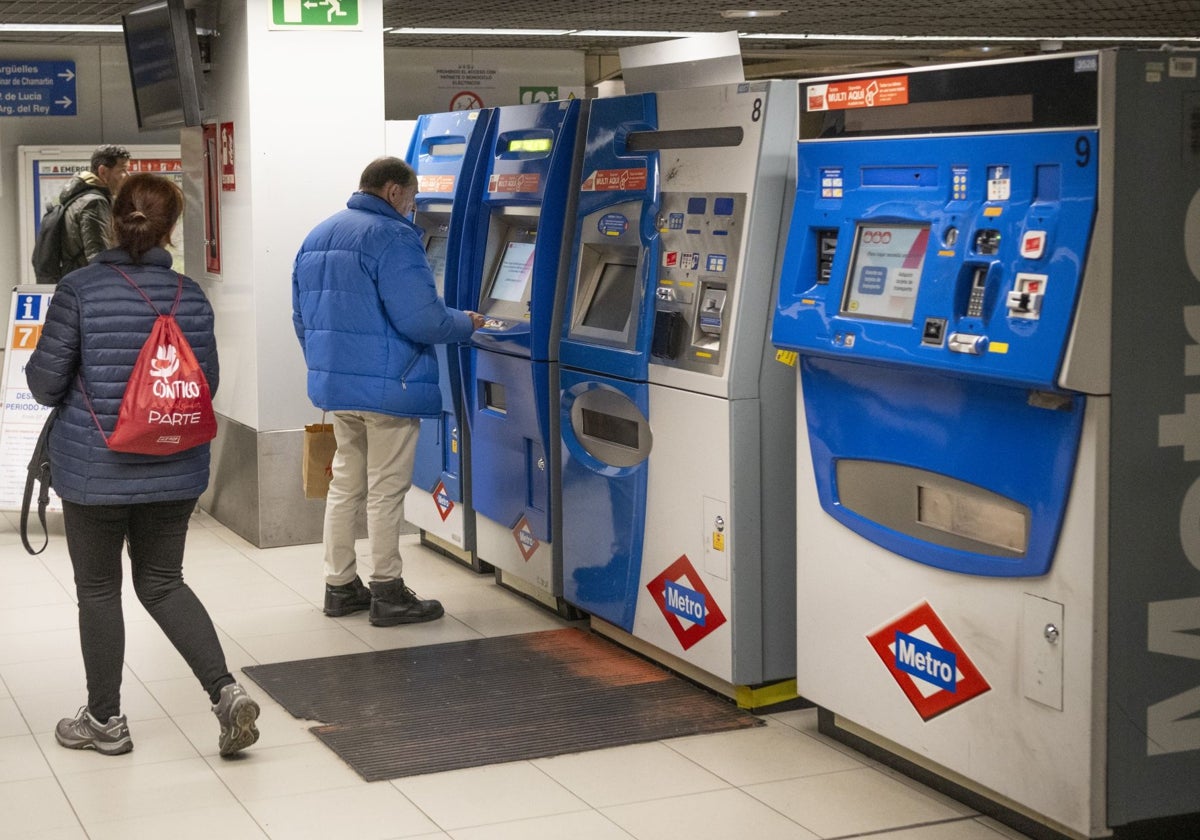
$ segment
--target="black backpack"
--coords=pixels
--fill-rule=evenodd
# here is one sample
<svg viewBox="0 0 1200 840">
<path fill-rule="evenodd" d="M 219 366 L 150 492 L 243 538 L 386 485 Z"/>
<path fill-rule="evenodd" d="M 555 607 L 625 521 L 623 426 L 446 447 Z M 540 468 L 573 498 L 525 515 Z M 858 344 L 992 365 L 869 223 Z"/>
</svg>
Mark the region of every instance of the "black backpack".
<svg viewBox="0 0 1200 840">
<path fill-rule="evenodd" d="M 73 195 L 65 202 L 53 206 L 46 212 L 41 221 L 31 260 L 37 283 L 57 283 L 65 273 L 63 269 L 64 256 L 63 252 L 66 230 L 66 213 L 70 205 L 83 196 L 93 193 L 100 194 L 102 190 L 94 189 L 85 189 Z"/>
</svg>

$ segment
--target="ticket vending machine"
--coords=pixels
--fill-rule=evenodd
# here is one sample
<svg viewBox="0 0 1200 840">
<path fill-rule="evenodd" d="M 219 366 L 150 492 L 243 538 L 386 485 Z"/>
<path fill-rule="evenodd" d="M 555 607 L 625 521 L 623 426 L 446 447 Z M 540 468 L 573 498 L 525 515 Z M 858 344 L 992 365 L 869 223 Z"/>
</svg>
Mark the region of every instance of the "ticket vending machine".
<svg viewBox="0 0 1200 840">
<path fill-rule="evenodd" d="M 797 430 L 797 686 L 820 710 L 820 728 L 942 787 L 1032 836 L 1104 837 L 1160 819 L 1181 824 L 1135 836 L 1195 836 L 1200 802 L 1200 532 L 1196 399 L 1200 335 L 1200 86 L 1195 53 L 1105 51 L 804 81 L 802 85 L 797 193 L 773 327 L 774 343 L 799 355 Z"/>
<path fill-rule="evenodd" d="M 562 600 L 561 559 L 557 531 L 559 483 L 558 448 L 558 344 L 564 293 L 562 255 L 569 249 L 581 151 L 579 125 L 588 103 L 574 99 L 540 104 L 497 107 L 486 112 L 488 123 L 478 147 L 479 160 L 462 219 L 462 269 L 456 274 L 455 305 L 482 313 L 487 321 L 460 350 L 465 410 L 471 439 L 470 458 L 478 558 L 494 567 L 497 581 L 565 614 L 572 611 Z"/>
<path fill-rule="evenodd" d="M 776 361 L 768 330 L 793 178 L 796 84 L 772 80 L 594 100 L 589 120 L 561 350 L 561 404 L 564 597 L 590 615 L 595 628 L 753 707 L 791 698 L 794 645 L 792 490 L 794 382 L 792 369 Z"/>
<path fill-rule="evenodd" d="M 452 346 L 436 346 L 442 401 L 440 417 L 422 419 L 414 463 L 413 482 L 405 501 L 405 518 L 421 530 L 422 542 L 480 571 L 489 571 L 476 554 L 475 516 L 471 503 L 469 459 L 464 455 L 468 447 L 460 403 L 461 377 L 457 352 Z M 475 110 L 423 115 L 417 120 L 406 159 L 419 178 L 414 223 L 424 231 L 426 251 L 439 293 L 453 306 L 448 275 L 453 278 L 458 270 L 460 242 L 451 231 L 451 219 L 462 210 L 472 173 L 463 164 L 478 157 L 471 152 L 471 142 L 482 121 L 486 123 L 489 113 Z"/>
</svg>

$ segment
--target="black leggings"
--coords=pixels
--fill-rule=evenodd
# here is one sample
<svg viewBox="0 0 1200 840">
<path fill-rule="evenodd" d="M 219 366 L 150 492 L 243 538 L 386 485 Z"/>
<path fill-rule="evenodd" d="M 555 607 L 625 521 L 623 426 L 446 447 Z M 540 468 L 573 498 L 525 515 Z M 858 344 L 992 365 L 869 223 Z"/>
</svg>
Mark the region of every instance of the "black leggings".
<svg viewBox="0 0 1200 840">
<path fill-rule="evenodd" d="M 81 645 L 87 680 L 89 712 L 101 723 L 120 713 L 120 691 L 125 644 L 125 633 L 121 601 L 123 545 L 128 542 L 134 588 L 138 599 L 184 658 L 214 703 L 222 686 L 233 682 L 210 616 L 191 589 L 183 581 L 182 564 L 189 519 L 197 500 L 190 500 L 123 505 L 84 505 L 63 501 L 65 533 L 74 573 L 78 603 Z"/>
</svg>

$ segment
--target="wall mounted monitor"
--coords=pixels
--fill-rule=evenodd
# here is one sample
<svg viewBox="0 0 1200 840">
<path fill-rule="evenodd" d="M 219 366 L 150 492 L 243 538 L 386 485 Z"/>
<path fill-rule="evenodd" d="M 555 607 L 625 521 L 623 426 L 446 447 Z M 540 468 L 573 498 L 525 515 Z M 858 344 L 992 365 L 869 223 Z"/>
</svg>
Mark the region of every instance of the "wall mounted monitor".
<svg viewBox="0 0 1200 840">
<path fill-rule="evenodd" d="M 200 53 L 193 12 L 185 8 L 183 0 L 163 0 L 134 10 L 121 18 L 138 124 L 140 130 L 201 125 L 203 104 Z"/>
</svg>

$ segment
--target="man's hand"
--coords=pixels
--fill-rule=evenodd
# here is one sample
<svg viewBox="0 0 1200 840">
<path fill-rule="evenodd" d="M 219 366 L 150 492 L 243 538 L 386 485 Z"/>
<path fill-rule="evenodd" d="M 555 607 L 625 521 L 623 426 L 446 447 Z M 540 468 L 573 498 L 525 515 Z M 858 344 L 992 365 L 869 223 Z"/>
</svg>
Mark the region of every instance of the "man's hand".
<svg viewBox="0 0 1200 840">
<path fill-rule="evenodd" d="M 481 314 L 473 311 L 465 311 L 467 315 L 471 318 L 473 328 L 477 330 L 483 327 L 486 318 Z"/>
</svg>

